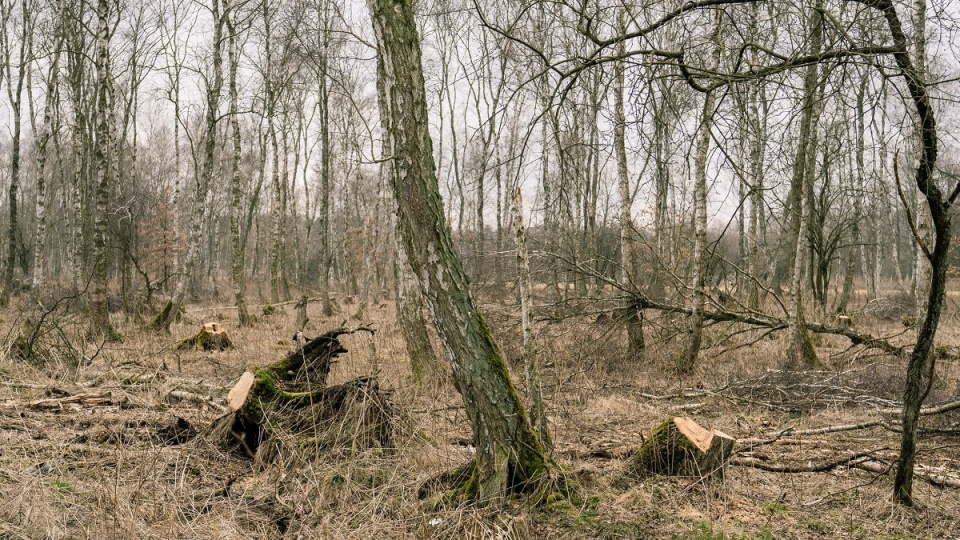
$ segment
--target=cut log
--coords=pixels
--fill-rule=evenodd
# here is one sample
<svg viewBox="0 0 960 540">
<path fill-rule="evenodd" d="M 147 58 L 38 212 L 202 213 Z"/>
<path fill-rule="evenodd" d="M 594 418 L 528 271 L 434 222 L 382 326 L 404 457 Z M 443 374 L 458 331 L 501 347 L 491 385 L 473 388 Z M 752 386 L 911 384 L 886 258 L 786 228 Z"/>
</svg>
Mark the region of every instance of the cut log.
<svg viewBox="0 0 960 540">
<path fill-rule="evenodd" d="M 232 341 L 222 325 L 216 322 L 211 322 L 203 325 L 196 335 L 180 340 L 176 345 L 176 350 L 187 350 L 222 351 L 233 347 Z"/>
<path fill-rule="evenodd" d="M 393 407 L 386 394 L 380 391 L 376 378 L 363 377 L 332 387 L 326 387 L 327 377 L 336 358 L 347 351 L 337 338 L 341 335 L 369 329 L 362 327 L 358 329 L 338 328 L 308 341 L 304 345 L 272 365 L 244 373 L 228 395 L 227 402 L 230 412 L 217 420 L 208 428 L 205 438 L 226 449 L 253 457 L 262 462 L 272 461 L 281 455 L 290 455 L 306 449 L 339 448 L 361 449 L 390 446 L 393 422 Z"/>
<path fill-rule="evenodd" d="M 732 455 L 735 439 L 717 430 L 707 430 L 688 417 L 675 417 L 662 423 L 654 429 L 628 465 L 628 473 L 634 476 L 664 475 L 705 477 L 722 470 L 725 463 Z"/>
<path fill-rule="evenodd" d="M 239 380 L 228 394 L 226 401 L 228 408 L 232 411 L 238 411 L 246 401 L 253 386 L 255 381 L 255 374 L 249 370 L 244 372 Z"/>
</svg>

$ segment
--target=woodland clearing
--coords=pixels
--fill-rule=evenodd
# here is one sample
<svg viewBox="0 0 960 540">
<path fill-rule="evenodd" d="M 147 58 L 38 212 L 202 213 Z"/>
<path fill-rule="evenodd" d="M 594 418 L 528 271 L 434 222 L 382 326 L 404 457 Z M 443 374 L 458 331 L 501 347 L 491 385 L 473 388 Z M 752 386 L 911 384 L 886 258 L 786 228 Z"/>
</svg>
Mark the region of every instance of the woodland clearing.
<svg viewBox="0 0 960 540">
<path fill-rule="evenodd" d="M 191 335 L 200 324 L 215 320 L 225 325 L 237 348 L 221 352 L 177 351 L 174 339 L 145 331 L 139 322 L 115 320 L 125 340 L 105 345 L 77 368 L 51 363 L 41 367 L 6 356 L 0 367 L 0 525 L 1 538 L 733 538 L 950 538 L 960 534 L 960 489 L 949 487 L 960 471 L 960 409 L 923 416 L 916 509 L 897 506 L 890 497 L 891 469 L 897 450 L 896 416 L 902 387 L 903 362 L 870 351 L 850 350 L 842 338 L 823 336 L 816 342 L 828 370 L 783 371 L 783 343 L 777 334 L 731 351 L 731 326 L 709 328 L 706 358 L 693 373 L 680 378 L 667 369 L 671 340 L 636 357 L 626 357 L 622 327 L 589 315 L 539 325 L 544 392 L 557 461 L 578 492 L 571 500 L 530 501 L 519 497 L 488 505 L 444 504 L 417 498 L 418 487 L 430 477 L 470 459 L 471 432 L 458 394 L 444 375 L 419 387 L 413 383 L 390 301 L 367 309 L 363 322 L 377 331 L 341 337 L 347 352 L 332 365 L 330 384 L 375 374 L 397 409 L 392 448 L 319 450 L 308 462 L 261 464 L 205 446 L 194 435 L 224 413 L 226 393 L 246 369 L 268 365 L 292 350 L 293 305 L 279 305 L 252 328 L 235 328 L 229 308 L 189 305 L 184 319 L 173 325 L 173 337 Z M 738 438 L 737 453 L 722 478 L 654 477 L 627 479 L 623 467 L 648 432 L 664 418 L 686 415 Z M 514 305 L 486 302 L 482 308 L 508 359 L 521 354 L 518 312 Z M 954 402 L 960 395 L 960 361 L 942 358 L 926 405 Z M 308 337 L 336 327 L 357 307 L 344 302 L 337 316 L 324 318 L 311 304 Z M 878 334 L 904 333 L 901 323 L 863 315 L 856 323 Z M 941 344 L 960 344 L 956 306 L 949 304 Z M 7 332 L 18 319 L 9 311 L 2 318 Z M 652 317 L 648 328 L 657 328 L 660 318 Z"/>
</svg>

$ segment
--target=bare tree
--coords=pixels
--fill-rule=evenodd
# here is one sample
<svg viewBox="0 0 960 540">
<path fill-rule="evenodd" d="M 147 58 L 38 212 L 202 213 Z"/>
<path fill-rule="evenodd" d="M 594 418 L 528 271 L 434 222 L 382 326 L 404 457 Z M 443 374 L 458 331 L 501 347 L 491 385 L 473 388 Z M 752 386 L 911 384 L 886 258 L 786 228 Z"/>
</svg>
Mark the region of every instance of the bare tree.
<svg viewBox="0 0 960 540">
<path fill-rule="evenodd" d="M 468 486 L 479 499 L 497 497 L 509 491 L 529 489 L 543 480 L 550 466 L 543 445 L 530 423 L 510 379 L 502 356 L 473 301 L 461 262 L 454 249 L 441 202 L 427 120 L 427 109 L 421 62 L 420 41 L 410 4 L 403 0 L 369 0 L 368 5 L 378 43 L 378 92 L 380 96 L 381 120 L 393 143 L 392 151 L 384 152 L 394 160 L 392 182 L 398 206 L 398 229 L 412 267 L 423 290 L 451 364 L 455 385 L 463 397 L 474 434 L 474 443 L 477 450 L 474 472 Z"/>
<path fill-rule="evenodd" d="M 21 176 L 21 139 L 24 104 L 23 99 L 24 85 L 29 76 L 30 65 L 33 60 L 35 17 L 35 2 L 17 2 L 13 0 L 0 1 L 0 19 L 3 23 L 0 42 L 9 103 L 12 110 L 12 138 L 10 168 L 10 183 L 8 191 L 9 219 L 7 233 L 7 248 L 0 302 L 5 305 L 12 291 L 16 266 L 21 249 L 19 244 L 20 226 L 18 213 Z M 7 24 L 12 18 L 19 25 L 8 29 Z M 17 38 L 19 43 L 13 42 Z M 16 52 L 13 45 L 17 45 Z"/>
<path fill-rule="evenodd" d="M 178 316 L 183 304 L 189 281 L 192 277 L 199 256 L 200 244 L 204 236 L 204 225 L 207 221 L 208 206 L 207 201 L 210 184 L 215 166 L 215 153 L 219 119 L 219 107 L 224 77 L 222 68 L 224 43 L 223 34 L 225 23 L 223 0 L 211 0 L 210 9 L 213 25 L 213 35 L 211 57 L 211 71 L 205 78 L 206 87 L 205 102 L 206 107 L 200 167 L 194 176 L 193 197 L 193 210 L 191 215 L 190 236 L 187 252 L 178 271 L 176 283 L 172 296 L 150 325 L 155 331 L 168 332 L 172 321 Z"/>
</svg>

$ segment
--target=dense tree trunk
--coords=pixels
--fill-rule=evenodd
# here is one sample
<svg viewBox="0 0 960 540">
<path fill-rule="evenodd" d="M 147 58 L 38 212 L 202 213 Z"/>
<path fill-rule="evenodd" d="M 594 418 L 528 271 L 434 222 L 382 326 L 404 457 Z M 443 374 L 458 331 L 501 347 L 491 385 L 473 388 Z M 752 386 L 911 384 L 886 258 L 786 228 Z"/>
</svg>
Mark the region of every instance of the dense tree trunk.
<svg viewBox="0 0 960 540">
<path fill-rule="evenodd" d="M 528 420 L 527 415 L 509 377 L 503 358 L 473 300 L 462 264 L 454 249 L 440 196 L 429 130 L 419 37 L 411 5 L 407 0 L 369 0 L 368 4 L 379 48 L 378 79 L 382 123 L 392 138 L 393 148 L 383 153 L 392 157 L 394 165 L 392 181 L 398 205 L 398 229 L 413 270 L 422 288 L 450 361 L 455 385 L 462 396 L 473 431 L 476 450 L 475 475 L 465 488 L 469 493 L 481 499 L 500 496 L 508 491 L 532 488 L 548 473 L 549 461 L 542 443 Z"/>
</svg>

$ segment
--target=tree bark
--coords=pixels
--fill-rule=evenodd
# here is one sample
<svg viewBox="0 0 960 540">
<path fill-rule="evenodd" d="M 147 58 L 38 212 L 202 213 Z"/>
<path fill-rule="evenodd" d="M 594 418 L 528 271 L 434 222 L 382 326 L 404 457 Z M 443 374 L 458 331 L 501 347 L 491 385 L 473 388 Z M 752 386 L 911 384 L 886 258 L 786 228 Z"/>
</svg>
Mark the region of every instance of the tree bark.
<svg viewBox="0 0 960 540">
<path fill-rule="evenodd" d="M 451 364 L 455 386 L 462 396 L 471 423 L 476 454 L 474 473 L 463 487 L 465 492 L 480 499 L 499 497 L 510 491 L 525 490 L 536 486 L 546 477 L 550 464 L 542 443 L 530 423 L 509 375 L 503 358 L 473 300 L 462 263 L 455 251 L 440 197 L 429 129 L 419 38 L 411 4 L 406 0 L 367 0 L 378 45 L 378 86 L 382 123 L 392 138 L 393 148 L 384 153 L 394 159 L 392 182 L 398 206 L 398 229 L 412 267 L 423 291 Z"/>
<path fill-rule="evenodd" d="M 615 63 L 614 108 L 614 146 L 616 154 L 620 203 L 620 223 L 621 265 L 620 282 L 624 288 L 629 288 L 635 273 L 634 262 L 635 252 L 634 239 L 634 225 L 632 217 L 633 198 L 630 190 L 629 173 L 626 150 L 626 139 L 625 135 L 626 117 L 624 101 L 625 83 L 625 68 L 623 60 Z M 639 354 L 645 347 L 642 312 L 631 308 L 629 304 L 623 307 L 623 320 L 626 326 L 629 350 L 631 354 Z M 622 41 L 618 46 L 618 54 L 625 54 L 625 45 Z M 624 12 L 621 12 L 621 28 L 624 24 L 623 19 Z"/>
<path fill-rule="evenodd" d="M 113 99 L 110 50 L 110 10 L 108 0 L 99 0 L 97 5 L 96 72 L 97 79 L 96 124 L 96 137 L 93 156 L 96 169 L 96 205 L 93 238 L 93 271 L 91 302 L 91 335 L 111 337 L 115 334 L 109 318 L 107 302 L 108 283 L 107 250 L 106 239 L 108 224 L 108 208 L 114 170 L 114 152 Z"/>
<path fill-rule="evenodd" d="M 517 188 L 513 201 L 512 208 L 517 246 L 517 259 L 521 309 L 521 321 L 524 349 L 524 362 L 526 369 L 529 398 L 529 411 L 531 425 L 536 428 L 547 454 L 551 453 L 553 445 L 547 422 L 539 373 L 538 347 L 535 332 L 531 318 L 533 286 L 531 280 L 529 258 L 526 239 L 526 229 L 524 224 L 521 191 Z"/>
<path fill-rule="evenodd" d="M 242 190 L 240 163 L 242 155 L 241 137 L 239 121 L 237 72 L 239 63 L 239 51 L 236 25 L 234 21 L 235 15 L 229 12 L 226 18 L 228 37 L 230 113 L 233 149 L 232 160 L 230 222 L 232 250 L 231 255 L 231 272 L 235 304 L 238 310 L 239 327 L 251 326 L 251 320 L 246 306 L 245 293 L 246 285 L 244 269 L 246 248 L 241 229 L 243 188 Z M 225 10 L 230 11 L 230 6 L 227 2 Z"/>
</svg>

